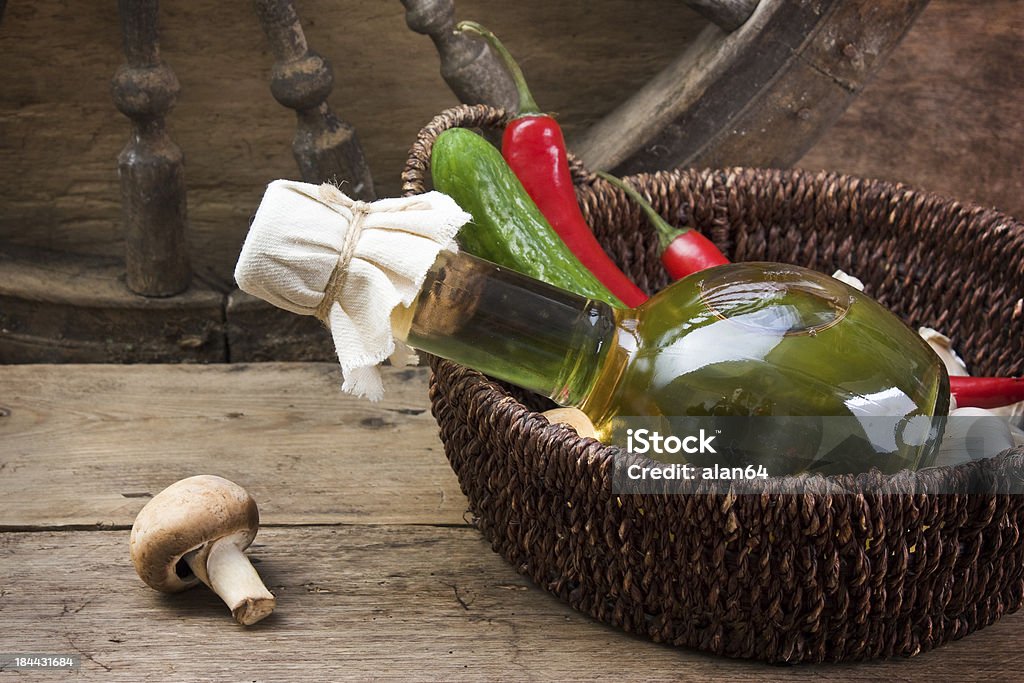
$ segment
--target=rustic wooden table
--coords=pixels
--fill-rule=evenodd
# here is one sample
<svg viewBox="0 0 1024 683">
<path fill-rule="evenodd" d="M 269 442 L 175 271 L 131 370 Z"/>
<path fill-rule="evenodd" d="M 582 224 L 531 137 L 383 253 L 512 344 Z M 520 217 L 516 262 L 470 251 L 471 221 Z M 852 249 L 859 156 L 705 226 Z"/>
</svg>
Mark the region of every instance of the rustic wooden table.
<svg viewBox="0 0 1024 683">
<path fill-rule="evenodd" d="M 427 406 L 425 369 L 387 371 L 388 398 L 377 405 L 339 395 L 339 370 L 327 363 L 199 366 L 0 366 L 0 653 L 45 653 L 80 656 L 79 679 L 138 680 L 535 679 L 675 679 L 1008 680 L 1018 678 L 1024 621 L 1016 614 L 981 632 L 920 657 L 852 665 L 779 667 L 724 659 L 647 642 L 591 621 L 531 584 L 494 553 L 465 519 L 467 504 L 446 462 Z M 128 529 L 147 498 L 175 480 L 198 473 L 217 473 L 245 485 L 260 503 L 264 526 L 250 555 L 278 599 L 277 613 L 253 628 L 237 627 L 215 595 L 202 588 L 171 597 L 152 592 L 136 577 L 128 557 Z M 34 673 L 41 680 L 67 676 L 68 672 Z"/>
</svg>

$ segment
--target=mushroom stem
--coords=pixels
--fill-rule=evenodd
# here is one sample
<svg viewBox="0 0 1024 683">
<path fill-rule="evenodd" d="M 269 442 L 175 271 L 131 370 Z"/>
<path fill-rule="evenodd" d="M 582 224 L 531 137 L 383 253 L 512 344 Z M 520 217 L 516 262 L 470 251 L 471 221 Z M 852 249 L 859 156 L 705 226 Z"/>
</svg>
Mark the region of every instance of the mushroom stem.
<svg viewBox="0 0 1024 683">
<path fill-rule="evenodd" d="M 244 552 L 229 538 L 221 538 L 198 552 L 190 553 L 184 558 L 194 573 L 216 593 L 220 596 L 230 609 L 235 620 L 242 625 L 251 625 L 268 616 L 275 607 L 276 599 L 265 586 Z"/>
</svg>

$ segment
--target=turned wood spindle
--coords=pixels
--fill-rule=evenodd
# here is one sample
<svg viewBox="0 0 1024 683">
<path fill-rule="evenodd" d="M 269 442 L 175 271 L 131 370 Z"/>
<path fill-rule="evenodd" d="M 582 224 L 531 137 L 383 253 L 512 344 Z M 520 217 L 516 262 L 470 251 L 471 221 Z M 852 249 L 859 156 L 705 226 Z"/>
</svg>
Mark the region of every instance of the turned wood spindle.
<svg viewBox="0 0 1024 683">
<path fill-rule="evenodd" d="M 406 9 L 406 23 L 411 30 L 429 36 L 436 46 L 441 62 L 441 75 L 455 95 L 465 104 L 486 104 L 512 111 L 517 110 L 518 96 L 514 82 L 497 56 L 485 41 L 471 36 L 455 32 L 455 9 L 453 0 L 401 0 Z"/>
<path fill-rule="evenodd" d="M 304 181 L 316 183 L 330 181 L 340 184 L 345 193 L 355 198 L 366 200 L 374 198 L 373 182 L 360 144 L 352 127 L 332 113 L 327 103 L 333 84 L 333 71 L 328 61 L 309 49 L 300 20 L 291 0 L 254 0 L 255 9 L 276 59 L 272 72 L 271 92 L 279 103 L 296 111 L 298 121 L 292 149 Z"/>
<path fill-rule="evenodd" d="M 113 100 L 117 108 L 130 119 L 132 126 L 131 136 L 118 158 L 126 248 L 126 283 L 133 292 L 149 296 L 171 296 L 188 288 L 191 276 L 185 233 L 187 221 L 183 155 L 166 131 L 165 116 L 175 103 L 179 85 L 174 73 L 160 58 L 158 39 L 158 0 L 118 0 L 126 62 L 117 70 L 112 83 Z"/>
</svg>

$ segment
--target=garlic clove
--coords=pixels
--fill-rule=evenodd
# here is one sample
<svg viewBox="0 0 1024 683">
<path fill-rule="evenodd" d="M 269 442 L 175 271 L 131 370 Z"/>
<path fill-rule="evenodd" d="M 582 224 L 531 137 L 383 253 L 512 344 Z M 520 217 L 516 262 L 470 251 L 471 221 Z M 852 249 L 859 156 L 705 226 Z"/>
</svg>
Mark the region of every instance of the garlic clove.
<svg viewBox="0 0 1024 683">
<path fill-rule="evenodd" d="M 570 408 L 556 408 L 541 413 L 551 424 L 565 424 L 575 429 L 580 437 L 588 437 L 597 439 L 597 434 L 593 424 L 587 415 L 577 408 L 568 407 Z"/>
<path fill-rule="evenodd" d="M 858 290 L 863 292 L 865 288 L 864 283 L 858 278 L 846 273 L 842 269 L 834 271 L 836 272 L 832 274 L 832 277 Z"/>
<path fill-rule="evenodd" d="M 990 410 L 970 407 L 956 409 L 950 412 L 945 431 L 933 466 L 958 465 L 969 461 L 990 457 L 1015 446 L 1015 439 L 1007 420 Z"/>
<path fill-rule="evenodd" d="M 943 361 L 949 375 L 954 376 L 966 376 L 970 375 L 964 362 L 952 347 L 950 338 L 938 331 L 928 327 L 920 327 L 917 332 L 935 351 Z"/>
</svg>

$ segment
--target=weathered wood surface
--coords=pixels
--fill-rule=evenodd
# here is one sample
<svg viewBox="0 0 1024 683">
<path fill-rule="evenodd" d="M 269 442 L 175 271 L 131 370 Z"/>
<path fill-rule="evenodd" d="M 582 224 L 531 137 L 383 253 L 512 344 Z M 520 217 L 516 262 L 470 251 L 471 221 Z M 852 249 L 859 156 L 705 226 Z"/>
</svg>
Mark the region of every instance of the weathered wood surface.
<svg viewBox="0 0 1024 683">
<path fill-rule="evenodd" d="M 1024 4 L 1016 0 L 990 0 L 982 4 L 966 0 L 932 0 L 887 64 L 826 136 L 797 165 L 904 182 L 960 199 L 998 208 L 1019 218 L 1024 216 Z"/>
<path fill-rule="evenodd" d="M 231 362 L 296 361 L 333 361 L 337 358 L 330 333 L 314 316 L 299 316 L 274 306 L 261 299 L 236 289 L 228 295 L 225 310 L 226 335 L 230 342 L 230 358 Z"/>
<path fill-rule="evenodd" d="M 137 578 L 128 558 L 126 531 L 0 533 L 0 569 L 5 580 L 0 598 L 5 652 L 42 652 L 81 656 L 83 676 L 90 680 L 340 680 L 725 680 L 742 681 L 1013 680 L 1024 620 L 1016 614 L 979 633 L 916 658 L 833 666 L 780 667 L 727 659 L 656 644 L 611 629 L 575 612 L 527 581 L 493 553 L 475 530 L 461 526 L 342 526 L 263 528 L 249 552 L 267 585 L 279 598 L 275 614 L 249 630 L 235 625 L 219 598 L 201 587 L 173 597 L 153 592 Z"/>
<path fill-rule="evenodd" d="M 0 480 L 5 492 L 0 498 L 0 528 L 26 528 L 36 526 L 128 526 L 149 497 L 177 479 L 201 473 L 219 474 L 246 487 L 260 504 L 263 521 L 274 524 L 403 523 L 462 524 L 466 505 L 454 475 L 447 466 L 426 398 L 427 368 L 386 369 L 386 397 L 380 404 L 354 400 L 340 393 L 341 376 L 336 364 L 297 364 L 182 366 L 0 366 Z"/>
<path fill-rule="evenodd" d="M 1016 614 L 977 634 L 916 658 L 835 666 L 776 667 L 657 645 L 607 627 L 577 613 L 518 575 L 460 517 L 466 501 L 456 489 L 426 413 L 426 375 L 419 369 L 403 382 L 400 370 L 388 371 L 389 399 L 378 406 L 334 396 L 336 372 L 323 364 L 240 366 L 0 366 L 0 544 L 0 616 L 4 652 L 78 655 L 83 680 L 551 680 L 1016 680 L 1024 619 Z M 278 600 L 277 613 L 253 628 L 238 627 L 214 594 L 200 588 L 168 597 L 148 589 L 135 575 L 127 555 L 128 523 L 145 499 L 132 497 L 211 467 L 248 485 L 262 506 L 264 526 L 249 554 Z M 89 519 L 88 529 L 53 530 L 73 519 Z M 396 481 L 391 462 L 410 468 L 408 480 Z M 67 678 L 67 672 L 25 674 L 44 681 Z M 96 521 L 118 524 L 118 529 L 95 529 Z M 370 430 L 366 420 L 390 422 Z"/>
<path fill-rule="evenodd" d="M 1024 216 L 1024 30 L 1024 4 L 1014 0 L 990 0 L 981 11 L 974 0 L 933 0 L 885 67 L 800 165 L 905 181 Z M 8 6 L 0 31 L 0 242 L 121 256 L 123 249 L 115 156 L 124 143 L 127 122 L 110 103 L 110 75 L 122 60 L 117 15 L 108 4 L 38 0 Z M 295 123 L 267 91 L 273 61 L 251 4 L 190 0 L 161 7 L 161 52 L 183 87 L 169 126 L 187 161 L 191 253 L 196 273 L 230 287 L 231 273 L 244 233 L 268 180 L 298 175 L 290 148 Z M 457 1 L 458 18 L 478 20 L 498 32 L 518 57 L 540 104 L 558 114 L 569 136 L 594 123 L 662 69 L 708 24 L 678 0 L 598 0 L 580 3 Z M 457 102 L 439 74 L 439 62 L 433 42 L 407 28 L 401 2 L 345 3 L 309 0 L 300 4 L 309 43 L 336 65 L 336 82 L 329 101 L 357 130 L 380 195 L 397 194 L 405 155 L 419 128 L 440 110 Z"/>
<path fill-rule="evenodd" d="M 124 260 L 113 256 L 90 255 L 8 246 L 0 250 L 0 362 L 95 362 L 99 359 L 116 359 L 121 362 L 219 362 L 227 359 L 224 325 L 224 295 L 196 277 L 188 290 L 174 297 L 146 297 L 131 292 L 125 284 Z"/>
</svg>

